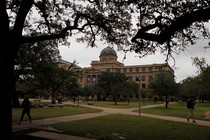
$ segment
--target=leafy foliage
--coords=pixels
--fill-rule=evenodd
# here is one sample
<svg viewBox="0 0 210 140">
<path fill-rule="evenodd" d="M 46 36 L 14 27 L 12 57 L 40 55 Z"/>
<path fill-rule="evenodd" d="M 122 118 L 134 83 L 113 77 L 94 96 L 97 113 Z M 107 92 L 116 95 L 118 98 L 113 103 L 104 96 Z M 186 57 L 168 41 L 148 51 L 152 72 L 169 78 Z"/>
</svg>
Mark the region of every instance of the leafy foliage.
<svg viewBox="0 0 210 140">
<path fill-rule="evenodd" d="M 55 45 L 65 44 L 69 46 L 68 38 L 81 32 L 82 37 L 77 40 L 87 42 L 89 46 L 96 46 L 95 41 L 99 39 L 112 44 L 115 44 L 120 47 L 123 45 L 128 45 L 129 41 L 128 37 L 130 34 L 131 28 L 131 18 L 129 10 L 127 10 L 128 5 L 122 5 L 120 1 L 93 1 L 87 0 L 81 1 L 67 0 L 63 1 L 57 0 L 50 1 L 44 0 L 41 1 L 37 0 L 2 0 L 0 3 L 0 14 L 1 20 L 0 24 L 2 36 L 0 40 L 2 44 L 7 44 L 7 46 L 2 48 L 0 55 L 0 63 L 2 64 L 1 75 L 2 79 L 1 89 L 6 93 L 1 97 L 7 100 L 2 102 L 0 106 L 2 106 L 3 112 L 6 112 L 2 119 L 6 121 L 1 125 L 4 130 L 1 135 L 7 138 L 4 139 L 11 139 L 12 132 L 11 119 L 11 105 L 12 95 L 14 95 L 15 84 L 14 79 L 14 61 L 20 47 L 25 44 L 39 42 L 49 40 L 55 40 Z"/>
<path fill-rule="evenodd" d="M 103 72 L 100 77 L 100 81 L 99 86 L 101 86 L 105 91 L 107 95 L 105 96 L 111 96 L 115 102 L 116 101 L 119 96 L 121 92 L 120 91 L 121 88 L 119 87 L 122 87 L 122 83 L 124 83 L 127 79 L 126 75 L 122 73 L 107 72 Z"/>
<path fill-rule="evenodd" d="M 60 57 L 59 52 L 57 46 L 55 46 L 53 41 L 46 41 L 44 42 L 40 42 L 32 44 L 26 44 L 20 47 L 20 48 L 18 51 L 15 62 L 16 62 L 15 67 L 15 74 L 16 80 L 20 79 L 29 78 L 35 73 L 40 73 L 43 69 L 41 68 L 46 67 L 50 64 L 54 63 L 55 61 L 56 60 L 61 58 L 61 55 Z"/>
<path fill-rule="evenodd" d="M 61 44 L 69 45 L 68 39 L 74 35 L 79 34 L 82 36 L 77 39 L 77 41 L 88 42 L 88 46 L 96 47 L 95 41 L 99 39 L 105 41 L 119 45 L 129 45 L 128 37 L 130 34 L 131 20 L 131 16 L 127 8 L 128 4 L 117 1 L 109 2 L 111 1 L 91 1 L 93 2 L 87 0 L 83 1 L 73 1 L 69 0 L 63 1 L 48 1 L 25 0 L 21 1 L 13 1 L 7 2 L 7 6 L 9 15 L 9 19 L 11 27 L 9 28 L 15 29 L 17 22 L 25 23 L 16 28 L 22 28 L 25 34 L 21 36 L 20 44 L 25 43 L 33 43 L 39 41 L 54 39 L 58 39 Z M 33 32 L 37 32 L 36 36 Z"/>
<path fill-rule="evenodd" d="M 160 97 L 165 96 L 166 104 L 166 109 L 167 107 L 168 101 L 168 97 L 176 94 L 178 89 L 178 85 L 175 82 L 174 77 L 171 77 L 173 76 L 166 73 L 159 73 L 161 74 L 157 75 L 155 79 L 148 84 L 150 85 L 148 85 L 150 89 L 153 89 L 156 94 L 160 96 Z"/>
<path fill-rule="evenodd" d="M 49 96 L 58 97 L 59 95 L 63 95 L 67 96 L 67 94 L 70 94 L 73 90 L 74 89 L 79 88 L 77 81 L 78 74 L 79 74 L 77 70 L 76 70 L 70 66 L 69 70 L 66 70 L 58 67 L 57 63 L 56 63 L 60 58 L 59 52 L 57 47 L 53 44 L 55 42 L 51 41 L 46 41 L 44 42 L 39 42 L 32 45 L 33 44 L 28 44 L 21 47 L 18 52 L 16 59 L 16 67 L 15 72 L 16 76 L 16 80 L 18 80 L 18 89 L 26 93 L 27 94 L 31 94 L 34 96 L 37 94 L 42 97 L 42 96 L 49 97 Z"/>
<path fill-rule="evenodd" d="M 135 44 L 131 49 L 137 53 L 139 53 L 143 56 L 147 54 L 155 53 L 155 52 L 159 47 L 163 52 L 167 52 L 167 60 L 173 51 L 177 53 L 186 49 L 187 45 L 191 44 L 195 44 L 197 39 L 198 39 L 202 36 L 205 38 L 209 39 L 209 32 L 207 27 L 205 23 L 209 21 L 210 17 L 209 13 L 210 11 L 210 0 L 195 1 L 189 0 L 182 1 L 184 0 L 179 0 L 173 1 L 169 0 L 165 1 L 159 0 L 154 1 L 152 0 L 138 0 L 138 6 L 136 6 L 137 18 L 136 22 L 138 27 L 138 31 L 131 41 Z"/>
<path fill-rule="evenodd" d="M 85 0 L 81 1 L 67 0 L 63 1 L 59 0 L 41 0 L 0 0 L 0 14 L 1 20 L 0 24 L 2 36 L 0 40 L 2 44 L 7 44 L 7 46 L 2 48 L 0 56 L 0 62 L 2 65 L 1 73 L 2 83 L 1 87 L 3 91 L 6 91 L 2 98 L 8 99 L 1 103 L 2 108 L 7 112 L 2 120 L 6 120 L 2 125 L 3 133 L 7 139 L 11 139 L 11 125 L 7 125 L 11 122 L 11 105 L 9 105 L 14 86 L 14 61 L 19 48 L 22 44 L 39 42 L 49 40 L 55 40 L 57 45 L 64 44 L 69 46 L 68 38 L 74 35 L 82 35 L 77 41 L 87 42 L 89 46 L 96 46 L 96 40 L 100 40 L 112 44 L 116 44 L 119 48 L 129 46 L 130 42 L 129 40 L 134 30 L 132 30 L 132 18 L 131 14 L 139 15 L 140 11 L 139 24 L 139 31 L 131 40 L 138 45 L 128 49 L 140 53 L 143 49 L 146 53 L 155 52 L 157 46 L 163 47 L 156 42 L 164 43 L 163 50 L 168 50 L 169 55 L 172 50 L 172 46 L 178 50 L 182 50 L 186 44 L 186 42 L 193 42 L 196 37 L 193 29 L 198 29 L 195 31 L 200 31 L 203 36 L 208 37 L 209 34 L 203 23 L 209 19 L 209 5 L 210 4 L 209 0 L 195 1 L 188 0 L 182 1 L 165 1 L 159 0 L 155 1 L 149 0 L 131 0 L 113 1 L 107 0 L 101 1 Z M 154 34 L 150 34 L 151 30 Z M 13 87 L 10 89 L 6 88 L 8 87 Z"/>
<path fill-rule="evenodd" d="M 180 96 L 179 94 L 180 98 L 182 98 L 185 102 L 188 98 L 188 97 L 192 96 L 196 96 L 194 97 L 198 96 L 198 92 L 197 92 L 201 87 L 199 85 L 199 81 L 198 77 L 189 77 L 185 79 L 184 79 L 181 84 L 180 87 L 181 85 L 180 90 Z"/>
<path fill-rule="evenodd" d="M 198 68 L 198 76 L 188 77 L 181 82 L 180 86 L 180 91 L 179 95 L 185 102 L 188 97 L 193 96 L 197 98 L 201 102 L 205 102 L 210 100 L 209 83 L 210 85 L 210 72 L 209 70 L 210 68 L 206 61 L 206 59 L 202 57 L 203 58 L 194 57 L 196 58 L 192 58 L 193 64 L 194 65 Z"/>
<path fill-rule="evenodd" d="M 84 87 L 85 96 L 87 97 L 87 98 L 91 96 L 94 97 L 96 94 L 97 98 L 97 102 L 98 101 L 104 100 L 105 96 L 105 93 L 103 88 L 102 88 L 98 85 L 91 85 L 93 86 L 88 86 Z"/>
</svg>

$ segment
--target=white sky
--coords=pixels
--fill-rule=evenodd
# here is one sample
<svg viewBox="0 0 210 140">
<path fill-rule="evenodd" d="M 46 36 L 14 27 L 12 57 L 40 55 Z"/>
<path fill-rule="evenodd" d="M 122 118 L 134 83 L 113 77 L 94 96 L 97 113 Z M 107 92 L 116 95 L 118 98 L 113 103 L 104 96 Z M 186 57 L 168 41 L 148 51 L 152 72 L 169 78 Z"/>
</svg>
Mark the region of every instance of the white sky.
<svg viewBox="0 0 210 140">
<path fill-rule="evenodd" d="M 192 64 L 192 60 L 191 58 L 197 57 L 199 58 L 204 57 L 207 61 L 208 64 L 210 64 L 210 49 L 204 49 L 204 48 L 208 43 L 207 41 L 203 41 L 201 40 L 195 45 L 188 47 L 188 49 L 178 55 L 173 54 L 173 55 L 175 59 L 175 63 L 174 65 L 174 60 L 170 59 L 169 61 L 169 65 L 173 68 L 175 73 L 176 81 L 179 82 L 189 76 L 193 76 L 197 75 L 197 71 L 198 69 Z M 70 47 L 62 46 L 59 47 L 60 54 L 62 57 L 62 59 L 67 61 L 72 62 L 75 60 L 77 61 L 79 66 L 82 67 L 90 67 L 90 64 L 92 60 L 99 60 L 99 56 L 102 49 L 108 46 L 109 45 L 98 45 L 98 48 L 90 48 L 92 47 L 86 48 L 87 44 L 77 43 L 72 41 Z M 126 56 L 126 58 L 123 62 L 124 54 L 122 51 L 118 51 L 116 50 L 118 57 L 118 61 L 122 63 L 126 66 L 131 65 L 139 65 L 148 64 L 161 63 L 165 63 L 166 56 L 158 52 L 154 55 L 150 55 L 143 58 L 139 58 L 137 54 L 128 52 Z"/>
<path fill-rule="evenodd" d="M 204 41 L 200 40 L 196 45 L 188 47 L 188 49 L 184 52 L 182 52 L 178 55 L 173 54 L 173 55 L 175 59 L 175 65 L 173 68 L 175 72 L 176 81 L 179 82 L 189 76 L 192 76 L 197 75 L 197 68 L 193 65 L 192 64 L 192 58 L 196 57 L 200 58 L 202 57 L 206 58 L 208 64 L 210 64 L 210 48 L 206 50 L 205 51 L 204 46 L 206 46 L 210 40 L 206 41 Z M 76 43 L 75 39 L 71 38 L 71 44 L 69 47 L 65 46 L 60 46 L 59 48 L 60 54 L 62 57 L 62 59 L 67 61 L 72 62 L 75 60 L 77 61 L 79 66 L 82 67 L 89 67 L 92 60 L 99 60 L 99 56 L 102 49 L 108 46 L 101 43 L 98 44 L 98 48 L 86 48 L 87 44 L 84 44 L 80 43 L 80 44 Z M 128 52 L 126 56 L 126 58 L 123 62 L 124 55 L 123 51 L 122 53 L 117 51 L 118 59 L 118 61 L 124 63 L 125 66 L 132 65 L 141 65 L 148 64 L 161 63 L 165 63 L 166 56 L 158 52 L 157 51 L 155 55 L 150 55 L 143 58 L 139 58 L 137 54 Z M 174 60 L 170 59 L 168 62 L 171 67 L 174 65 Z M 210 23 L 207 24 L 210 30 Z"/>
</svg>

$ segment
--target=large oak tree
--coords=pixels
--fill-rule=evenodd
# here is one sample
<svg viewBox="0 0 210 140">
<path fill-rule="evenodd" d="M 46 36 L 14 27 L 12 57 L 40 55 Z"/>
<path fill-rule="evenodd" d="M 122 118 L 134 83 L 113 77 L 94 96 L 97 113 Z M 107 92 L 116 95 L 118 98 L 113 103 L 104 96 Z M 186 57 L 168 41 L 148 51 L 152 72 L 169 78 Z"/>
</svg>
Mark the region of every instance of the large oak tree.
<svg viewBox="0 0 210 140">
<path fill-rule="evenodd" d="M 170 57 L 173 52 L 178 53 L 184 50 L 191 44 L 195 44 L 197 39 L 203 37 L 209 40 L 209 32 L 207 27 L 210 17 L 210 0 L 140 0 L 136 2 L 136 8 L 137 16 L 136 21 L 138 28 L 138 30 L 134 36 L 133 35 L 132 41 L 135 45 L 130 49 L 143 56 L 146 54 L 151 54 L 155 53 L 158 48 L 163 52 L 166 52 L 167 56 L 166 60 Z"/>
<path fill-rule="evenodd" d="M 108 97 L 111 97 L 115 104 L 116 105 L 117 105 L 117 101 L 118 101 L 120 96 L 123 92 L 121 91 L 122 83 L 125 83 L 127 80 L 128 79 L 124 73 L 106 72 L 102 72 L 100 76 L 100 80 L 99 85 L 106 93 L 107 98 Z"/>
<path fill-rule="evenodd" d="M 154 90 L 155 94 L 156 94 L 160 97 L 165 97 L 165 107 L 168 108 L 169 97 L 172 96 L 173 96 L 177 93 L 178 89 L 178 85 L 175 81 L 173 76 L 171 74 L 165 73 L 161 73 L 157 75 L 156 75 L 155 79 L 150 82 L 148 86 L 150 90 L 151 89 Z"/>
<path fill-rule="evenodd" d="M 209 0 L 184 0 L 186 1 L 178 0 L 174 1 L 170 0 L 117 0 L 113 1 L 107 0 L 102 1 L 96 0 L 85 0 L 81 1 L 67 0 L 64 1 L 60 0 L 41 0 L 0 0 L 0 15 L 1 19 L 0 26 L 2 35 L 0 39 L 2 45 L 0 54 L 1 70 L 0 68 L 1 80 L 2 100 L 0 103 L 3 114 L 1 116 L 1 136 L 6 139 L 10 139 L 12 134 L 11 115 L 11 110 L 12 102 L 11 98 L 14 88 L 14 62 L 16 54 L 20 46 L 26 43 L 33 43 L 46 40 L 55 40 L 59 43 L 68 44 L 67 39 L 80 32 L 83 36 L 77 41 L 87 42 L 89 46 L 95 46 L 95 42 L 97 39 L 120 46 L 125 46 L 129 45 L 129 37 L 133 33 L 130 29 L 131 25 L 131 17 L 135 17 L 137 14 L 138 31 L 131 40 L 135 44 L 129 49 L 134 51 L 141 54 L 143 49 L 145 55 L 155 51 L 157 47 L 161 47 L 170 54 L 172 52 L 172 48 L 175 50 L 180 50 L 185 49 L 186 42 L 194 43 L 198 31 L 205 37 L 209 37 L 209 34 L 203 23 L 209 20 L 210 2 Z M 34 32 L 38 33 L 36 35 L 32 34 Z"/>
<path fill-rule="evenodd" d="M 56 60 L 61 59 L 58 48 L 54 45 L 53 41 L 42 41 L 44 42 L 39 42 L 31 44 L 26 44 L 21 46 L 18 51 L 16 56 L 15 63 L 14 75 L 15 83 L 21 85 L 20 83 L 25 83 L 23 84 L 29 88 L 23 88 L 23 90 L 19 92 L 27 93 L 25 92 L 31 92 L 37 89 L 38 87 L 33 84 L 36 77 L 36 76 L 40 76 L 47 69 L 53 69 L 55 64 Z M 15 90 L 14 88 L 14 92 L 12 99 L 13 107 L 19 107 L 20 105 L 18 98 L 18 93 L 16 93 L 17 85 Z M 50 72 L 46 74 L 50 75 Z M 25 85 L 30 85 L 28 86 Z"/>
<path fill-rule="evenodd" d="M 26 43 L 33 43 L 48 40 L 56 40 L 58 44 L 62 43 L 63 44 L 68 45 L 68 38 L 76 34 L 81 33 L 82 37 L 77 39 L 80 41 L 85 42 L 90 46 L 95 46 L 95 41 L 99 39 L 119 46 L 129 44 L 128 37 L 130 35 L 131 19 L 130 12 L 127 10 L 128 6 L 120 1 L 112 1 L 85 0 L 81 1 L 67 0 L 64 1 L 60 0 L 20 0 L 0 0 L 0 14 L 1 20 L 0 24 L 1 32 L 1 36 L 0 40 L 2 45 L 1 46 L 0 60 L 1 66 L 0 72 L 1 82 L 0 86 L 1 92 L 1 98 L 0 105 L 2 113 L 0 117 L 1 123 L 1 137 L 7 139 L 11 139 L 12 133 L 12 95 L 15 87 L 14 80 L 14 61 L 17 53 L 20 46 Z"/>
</svg>

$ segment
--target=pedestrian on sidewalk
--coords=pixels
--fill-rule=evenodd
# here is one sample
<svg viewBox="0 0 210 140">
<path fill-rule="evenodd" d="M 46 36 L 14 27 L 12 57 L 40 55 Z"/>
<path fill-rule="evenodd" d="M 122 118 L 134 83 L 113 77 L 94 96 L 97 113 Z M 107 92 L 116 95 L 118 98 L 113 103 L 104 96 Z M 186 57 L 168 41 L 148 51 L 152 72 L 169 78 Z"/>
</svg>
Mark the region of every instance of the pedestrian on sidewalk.
<svg viewBox="0 0 210 140">
<path fill-rule="evenodd" d="M 196 122 L 194 118 L 194 114 L 195 104 L 195 100 L 192 95 L 187 101 L 187 107 L 189 111 L 189 115 L 188 115 L 187 119 L 188 123 L 190 118 L 191 119 L 193 120 L 193 123 L 197 123 Z"/>
<path fill-rule="evenodd" d="M 31 102 L 30 102 L 28 97 L 26 96 L 23 101 L 21 105 L 22 105 L 23 108 L 19 123 L 20 124 L 21 124 L 21 120 L 22 121 L 25 114 L 27 114 L 27 115 L 29 119 L 30 123 L 32 122 L 30 112 L 30 110 L 32 106 Z"/>
</svg>

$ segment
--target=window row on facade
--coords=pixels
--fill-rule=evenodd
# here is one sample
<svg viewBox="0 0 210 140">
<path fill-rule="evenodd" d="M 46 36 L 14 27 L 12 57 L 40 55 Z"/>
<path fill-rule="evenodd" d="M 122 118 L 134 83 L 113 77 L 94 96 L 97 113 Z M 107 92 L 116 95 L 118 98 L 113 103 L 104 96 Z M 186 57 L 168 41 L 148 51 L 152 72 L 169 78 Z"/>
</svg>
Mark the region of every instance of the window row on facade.
<svg viewBox="0 0 210 140">
<path fill-rule="evenodd" d="M 100 80 L 100 75 L 87 75 L 86 77 L 87 83 L 98 83 Z M 145 81 L 149 82 L 152 81 L 153 77 L 152 75 L 140 75 L 140 78 L 141 81 Z M 139 75 L 129 75 L 131 76 L 127 76 L 129 81 L 136 81 L 136 77 L 138 77 Z"/>
<path fill-rule="evenodd" d="M 154 67 L 150 66 L 152 67 L 133 67 L 123 68 L 119 68 L 118 67 L 117 72 L 123 73 L 134 72 L 147 72 L 158 71 L 162 70 L 162 66 L 161 68 L 159 67 Z M 107 70 L 108 71 L 110 71 L 109 67 Z"/>
</svg>

